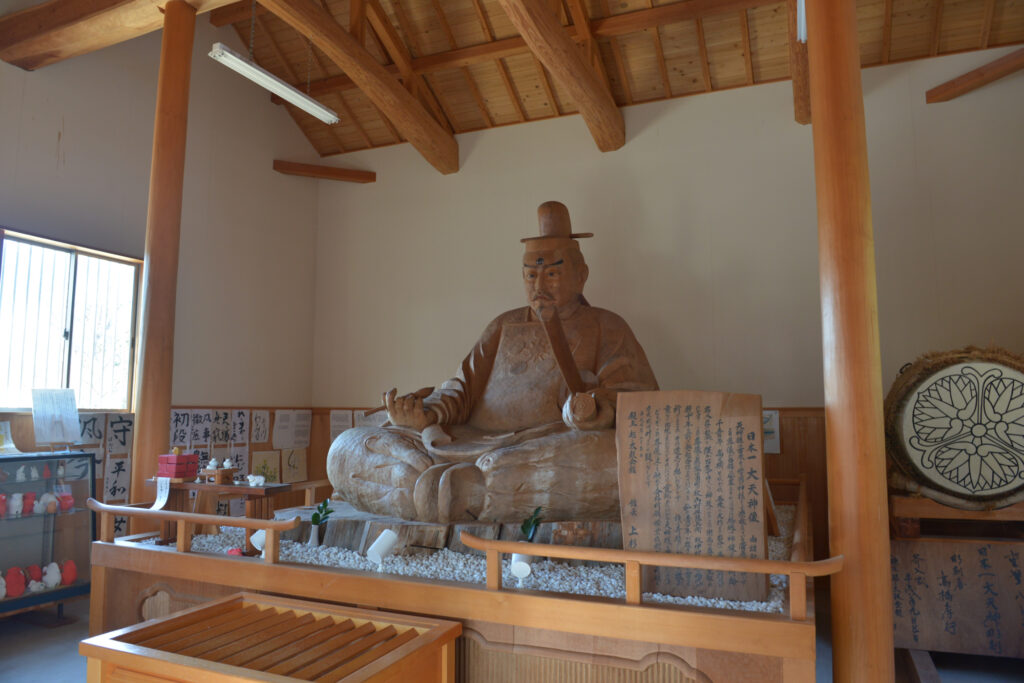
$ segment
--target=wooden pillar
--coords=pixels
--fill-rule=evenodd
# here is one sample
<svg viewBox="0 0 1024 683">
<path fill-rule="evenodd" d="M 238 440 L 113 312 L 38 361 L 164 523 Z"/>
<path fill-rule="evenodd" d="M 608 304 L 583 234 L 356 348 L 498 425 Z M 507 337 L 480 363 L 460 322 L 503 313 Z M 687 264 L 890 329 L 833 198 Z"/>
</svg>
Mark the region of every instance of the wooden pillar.
<svg viewBox="0 0 1024 683">
<path fill-rule="evenodd" d="M 168 451 L 175 323 L 175 306 L 191 60 L 194 33 L 195 9 L 182 0 L 170 0 L 166 3 L 158 82 L 143 272 L 143 286 L 138 365 L 139 383 L 136 390 L 131 499 L 135 502 L 152 498 L 156 489 L 147 491 L 143 481 L 156 473 L 157 455 Z"/>
<path fill-rule="evenodd" d="M 894 680 L 892 593 L 890 577 L 881 377 L 874 252 L 866 138 L 854 0 L 807 0 L 809 67 L 819 229 L 819 257 L 824 359 L 824 375 L 831 552 L 845 555 L 844 570 L 831 578 L 834 681 L 859 681 L 874 683 Z"/>
</svg>

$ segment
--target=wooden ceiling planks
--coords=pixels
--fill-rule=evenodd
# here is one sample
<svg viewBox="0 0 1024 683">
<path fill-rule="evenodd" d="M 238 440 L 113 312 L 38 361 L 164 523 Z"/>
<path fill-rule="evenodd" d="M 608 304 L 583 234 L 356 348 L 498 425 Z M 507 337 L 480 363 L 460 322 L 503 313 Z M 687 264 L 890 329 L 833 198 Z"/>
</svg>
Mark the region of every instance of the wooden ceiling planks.
<svg viewBox="0 0 1024 683">
<path fill-rule="evenodd" d="M 773 4 L 747 10 L 747 16 L 749 25 L 751 54 L 754 82 L 758 83 L 782 79 L 789 77 L 788 16 L 785 2 Z"/>
<path fill-rule="evenodd" d="M 549 0 L 566 32 L 575 40 L 618 106 L 783 79 L 789 76 L 788 12 L 782 0 Z M 431 116 L 453 131 L 461 132 L 576 113 L 578 105 L 528 50 L 498 0 L 311 0 L 345 29 L 352 27 L 351 9 L 377 2 L 408 54 L 405 68 L 414 71 L 414 94 Z M 866 66 L 1024 42 L 1024 0 L 856 0 L 861 65 Z M 403 140 L 397 130 L 319 47 L 310 48 L 306 37 L 260 6 L 253 48 L 257 63 L 302 90 L 312 81 L 311 93 L 338 112 L 342 122 L 330 127 L 289 106 L 288 112 L 321 156 L 394 144 Z M 13 15 L 0 18 L 0 27 L 9 26 L 10 62 L 30 69 L 149 31 L 151 6 L 138 0 L 74 0 L 61 4 L 61 17 L 33 33 L 32 25 Z M 212 8 L 211 23 L 232 26 L 248 49 L 251 6 L 248 0 L 231 5 L 219 0 L 202 0 L 200 11 Z M 399 70 L 371 23 L 356 19 L 367 54 L 394 76 Z M 53 54 L 41 55 L 39 47 L 60 36 L 62 47 Z M 595 53 L 587 57 L 585 44 L 592 33 Z M 487 46 L 502 40 L 500 53 Z"/>
</svg>

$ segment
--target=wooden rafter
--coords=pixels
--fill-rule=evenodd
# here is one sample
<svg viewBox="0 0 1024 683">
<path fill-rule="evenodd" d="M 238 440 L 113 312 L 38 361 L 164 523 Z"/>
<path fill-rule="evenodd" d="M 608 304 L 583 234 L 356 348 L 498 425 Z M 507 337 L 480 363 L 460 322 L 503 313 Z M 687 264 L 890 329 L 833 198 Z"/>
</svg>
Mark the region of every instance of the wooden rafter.
<svg viewBox="0 0 1024 683">
<path fill-rule="evenodd" d="M 342 92 L 336 92 L 335 99 L 340 105 L 347 118 L 351 120 L 358 133 L 363 140 L 367 148 L 372 148 L 373 144 L 371 139 L 367 133 L 364 127 L 355 115 L 349 104 L 346 101 Z"/>
<path fill-rule="evenodd" d="M 299 176 L 359 183 L 372 183 L 376 181 L 376 172 L 351 169 L 345 169 L 328 166 L 308 164 L 275 159 L 273 163 L 273 169 L 279 173 Z"/>
<path fill-rule="evenodd" d="M 558 105 L 551 82 L 546 69 L 538 59 L 534 58 L 534 63 L 538 72 L 538 76 L 543 86 L 552 110 L 555 116 L 560 116 L 561 112 Z"/>
<path fill-rule="evenodd" d="M 621 48 L 615 35 L 608 39 L 615 63 L 626 104 L 628 105 L 633 104 L 633 100 L 632 89 L 629 80 L 629 76 Z M 610 5 L 609 0 L 602 0 L 604 11 L 606 15 L 610 15 Z"/>
<path fill-rule="evenodd" d="M 310 0 L 260 0 L 269 10 L 302 34 L 308 35 L 311 41 L 344 71 L 348 74 L 359 87 L 391 120 L 417 150 L 442 173 L 452 173 L 458 170 L 458 145 L 453 136 L 436 121 L 410 93 L 325 11 Z"/>
<path fill-rule="evenodd" d="M 437 117 L 450 131 L 457 132 L 456 121 L 450 109 L 440 91 L 433 82 L 429 74 L 425 74 L 422 81 L 423 96 Z M 408 42 L 408 47 L 403 42 L 401 49 L 406 50 L 410 60 L 416 54 L 422 54 L 422 49 L 417 38 L 417 33 L 404 9 L 401 0 L 392 0 L 391 3 L 400 26 Z M 390 21 L 385 17 L 386 24 L 393 30 L 394 28 Z"/>
<path fill-rule="evenodd" d="M 349 31 L 359 44 L 364 44 L 364 33 L 366 17 L 366 4 L 365 0 L 350 0 L 349 13 Z"/>
<path fill-rule="evenodd" d="M 582 0 L 568 0 L 569 12 L 572 19 L 576 39 L 583 41 L 584 50 L 590 62 L 594 65 L 609 91 L 611 93 L 611 86 L 607 71 L 597 42 L 591 30 L 590 18 Z"/>
<path fill-rule="evenodd" d="M 507 65 L 502 58 L 498 57 L 494 60 L 495 64 L 509 97 L 515 108 L 521 122 L 527 120 L 524 108 L 512 81 Z M 479 24 L 488 40 L 488 44 L 494 44 L 495 36 L 482 5 L 481 0 L 472 0 Z M 521 43 L 525 50 L 525 43 L 518 37 L 516 41 Z"/>
<path fill-rule="evenodd" d="M 979 42 L 979 49 L 986 49 L 989 45 L 994 16 L 995 4 L 995 0 L 985 0 L 984 15 Z"/>
<path fill-rule="evenodd" d="M 754 77 L 748 15 L 746 10 L 739 11 L 739 18 L 741 30 L 742 43 L 747 85 L 754 85 Z"/>
<path fill-rule="evenodd" d="M 933 88 L 926 92 L 926 102 L 933 103 L 949 101 L 1020 70 L 1024 68 L 1024 49 L 1020 49 Z"/>
<path fill-rule="evenodd" d="M 483 118 L 486 127 L 490 127 L 494 125 L 478 86 L 469 68 L 464 66 L 460 70 L 475 100 Z M 450 49 L 456 49 L 458 46 L 453 32 L 441 6 L 439 0 L 432 0 L 432 5 L 435 12 L 445 33 Z"/>
<path fill-rule="evenodd" d="M 797 0 L 787 0 L 789 58 L 789 67 L 792 84 L 794 107 L 794 118 L 797 123 L 804 125 L 811 123 L 811 111 L 809 81 L 807 45 L 798 40 L 797 28 L 798 18 Z"/>
<path fill-rule="evenodd" d="M 696 27 L 696 32 L 702 71 L 706 92 L 713 91 L 709 60 L 702 19 L 698 17 L 695 21 Z"/>
<path fill-rule="evenodd" d="M 559 86 L 565 90 L 576 104 L 600 151 L 610 151 L 620 148 L 625 142 L 625 125 L 620 111 L 595 70 L 583 57 L 560 23 L 558 18 L 542 0 L 499 0 L 510 20 L 526 41 L 534 55 L 546 66 Z"/>
<path fill-rule="evenodd" d="M 937 56 L 939 52 L 941 33 L 944 0 L 935 0 L 933 15 L 933 28 L 929 53 L 932 56 Z"/>
<path fill-rule="evenodd" d="M 881 53 L 881 64 L 887 64 L 890 59 L 892 36 L 893 14 L 893 0 L 885 0 L 883 8 L 883 31 Z M 942 0 L 936 0 L 938 3 Z"/>
</svg>

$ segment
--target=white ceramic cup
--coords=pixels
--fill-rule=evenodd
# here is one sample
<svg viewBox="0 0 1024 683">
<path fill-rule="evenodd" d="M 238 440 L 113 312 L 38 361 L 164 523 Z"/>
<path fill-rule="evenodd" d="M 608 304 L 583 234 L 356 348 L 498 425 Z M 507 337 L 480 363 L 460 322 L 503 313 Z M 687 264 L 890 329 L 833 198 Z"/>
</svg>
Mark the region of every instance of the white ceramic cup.
<svg viewBox="0 0 1024 683">
<path fill-rule="evenodd" d="M 367 559 L 376 564 L 381 565 L 384 557 L 391 554 L 398 540 L 398 535 L 393 531 L 389 529 L 384 529 L 366 552 Z"/>
</svg>

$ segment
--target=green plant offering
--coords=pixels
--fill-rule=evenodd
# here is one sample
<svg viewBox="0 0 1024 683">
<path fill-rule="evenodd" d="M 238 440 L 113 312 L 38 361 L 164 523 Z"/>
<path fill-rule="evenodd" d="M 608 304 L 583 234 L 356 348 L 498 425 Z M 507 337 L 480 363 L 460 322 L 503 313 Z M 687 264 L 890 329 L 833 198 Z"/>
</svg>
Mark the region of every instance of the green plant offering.
<svg viewBox="0 0 1024 683">
<path fill-rule="evenodd" d="M 320 525 L 326 523 L 329 515 L 334 511 L 328 507 L 328 500 L 326 499 L 317 506 L 316 510 L 312 515 L 311 521 L 313 525 Z"/>
<path fill-rule="evenodd" d="M 521 527 L 521 531 L 527 542 L 532 542 L 539 526 L 543 518 L 540 514 L 542 509 L 541 507 L 537 507 L 529 517 L 525 519 Z"/>
</svg>

